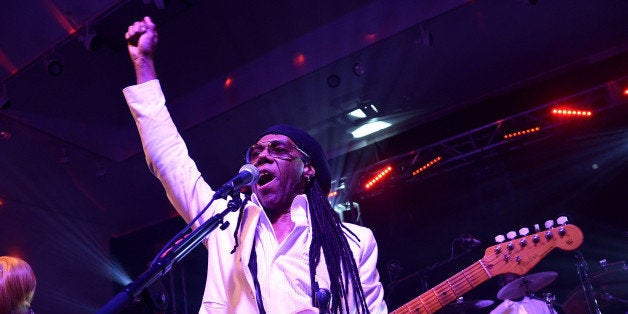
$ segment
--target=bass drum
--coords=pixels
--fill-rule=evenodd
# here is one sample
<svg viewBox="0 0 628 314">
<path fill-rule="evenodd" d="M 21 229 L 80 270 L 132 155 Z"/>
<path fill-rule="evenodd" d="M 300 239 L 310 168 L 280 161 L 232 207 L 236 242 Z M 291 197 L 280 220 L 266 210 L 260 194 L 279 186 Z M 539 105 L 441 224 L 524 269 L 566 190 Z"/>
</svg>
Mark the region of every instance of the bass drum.
<svg viewBox="0 0 628 314">
<path fill-rule="evenodd" d="M 602 313 L 628 313 L 628 266 L 625 261 L 608 264 L 605 269 L 590 276 L 590 280 L 599 307 Z M 583 286 L 577 286 L 570 294 L 563 304 L 563 309 L 566 314 L 589 314 L 589 312 L 584 294 Z"/>
</svg>

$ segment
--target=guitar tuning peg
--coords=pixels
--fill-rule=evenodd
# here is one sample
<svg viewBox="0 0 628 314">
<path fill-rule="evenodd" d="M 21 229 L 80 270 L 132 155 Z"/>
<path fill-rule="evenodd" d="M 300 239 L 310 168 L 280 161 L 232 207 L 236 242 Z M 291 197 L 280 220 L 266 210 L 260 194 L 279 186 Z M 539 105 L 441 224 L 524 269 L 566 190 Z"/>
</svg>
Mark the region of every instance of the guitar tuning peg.
<svg viewBox="0 0 628 314">
<path fill-rule="evenodd" d="M 506 237 L 510 240 L 514 239 L 515 237 L 516 239 L 517 233 L 515 231 L 511 231 L 507 233 Z"/>
<path fill-rule="evenodd" d="M 547 220 L 544 225 L 546 229 L 549 229 L 553 227 L 554 225 L 554 221 L 552 220 Z"/>
<path fill-rule="evenodd" d="M 497 243 L 501 243 L 505 241 L 505 239 L 504 235 L 497 235 L 496 237 L 495 235 L 495 240 Z"/>
<path fill-rule="evenodd" d="M 564 225 L 568 222 L 568 218 L 565 216 L 561 216 L 557 218 L 556 222 L 560 225 Z"/>
<path fill-rule="evenodd" d="M 523 229 L 522 227 L 519 231 L 519 235 L 523 236 L 527 236 L 529 233 L 529 229 L 525 227 Z"/>
<path fill-rule="evenodd" d="M 535 232 L 539 232 L 540 231 L 540 227 L 539 224 L 534 224 L 534 228 Z"/>
</svg>

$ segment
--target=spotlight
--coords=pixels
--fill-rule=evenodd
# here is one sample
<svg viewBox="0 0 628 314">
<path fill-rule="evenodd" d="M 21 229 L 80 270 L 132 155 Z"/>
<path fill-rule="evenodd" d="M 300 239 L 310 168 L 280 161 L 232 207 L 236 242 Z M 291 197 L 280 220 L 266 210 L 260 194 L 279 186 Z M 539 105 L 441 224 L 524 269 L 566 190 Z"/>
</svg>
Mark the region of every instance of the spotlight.
<svg viewBox="0 0 628 314">
<path fill-rule="evenodd" d="M 361 63 L 357 62 L 359 63 L 355 63 L 353 67 L 353 71 L 356 76 L 360 76 L 364 75 L 365 71 L 366 71 L 364 66 Z"/>
<path fill-rule="evenodd" d="M 79 42 L 81 42 L 86 50 L 90 52 L 93 52 L 99 50 L 101 46 L 101 41 L 99 36 L 88 27 L 90 26 L 86 26 L 84 30 L 83 34 L 79 35 L 78 38 Z"/>
<path fill-rule="evenodd" d="M 50 54 L 52 55 L 48 55 L 44 56 L 44 65 L 48 73 L 53 76 L 59 76 L 63 71 L 63 63 L 61 59 L 58 55 L 54 54 Z"/>
<path fill-rule="evenodd" d="M 392 124 L 388 122 L 382 121 L 373 121 L 362 125 L 356 128 L 355 130 L 351 131 L 353 138 L 361 138 L 371 134 L 387 128 L 391 126 Z"/>
</svg>

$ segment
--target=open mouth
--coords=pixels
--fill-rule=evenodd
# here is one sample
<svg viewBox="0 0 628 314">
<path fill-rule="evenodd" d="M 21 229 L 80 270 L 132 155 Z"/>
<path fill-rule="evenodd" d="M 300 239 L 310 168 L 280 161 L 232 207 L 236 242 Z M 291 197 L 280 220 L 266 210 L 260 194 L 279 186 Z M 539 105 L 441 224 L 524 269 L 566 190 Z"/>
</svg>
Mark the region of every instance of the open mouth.
<svg viewBox="0 0 628 314">
<path fill-rule="evenodd" d="M 274 179 L 275 177 L 272 173 L 265 171 L 264 171 L 260 173 L 260 177 L 257 183 L 259 187 L 260 186 L 263 186 Z"/>
</svg>

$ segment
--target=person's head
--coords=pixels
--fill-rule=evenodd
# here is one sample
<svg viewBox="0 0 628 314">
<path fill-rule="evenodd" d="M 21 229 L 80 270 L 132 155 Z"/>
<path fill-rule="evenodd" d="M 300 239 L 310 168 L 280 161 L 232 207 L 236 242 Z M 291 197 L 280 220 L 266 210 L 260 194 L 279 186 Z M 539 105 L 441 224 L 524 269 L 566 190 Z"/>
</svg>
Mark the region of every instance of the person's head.
<svg viewBox="0 0 628 314">
<path fill-rule="evenodd" d="M 306 193 L 313 183 L 317 183 L 323 191 L 329 192 L 331 181 L 330 168 L 320 144 L 307 132 L 292 126 L 279 124 L 271 127 L 261 133 L 255 144 L 250 147 L 246 154 L 247 161 L 257 167 L 260 172 L 260 177 L 257 183 L 252 188 L 265 208 L 269 211 L 277 213 L 283 213 L 288 209 L 296 195 Z"/>
<path fill-rule="evenodd" d="M 29 264 L 23 260 L 15 257 L 5 256 L 0 256 L 0 313 L 28 313 L 32 299 L 33 299 L 36 287 L 36 280 L 35 275 Z"/>
</svg>

